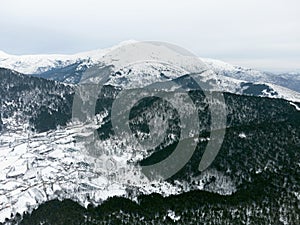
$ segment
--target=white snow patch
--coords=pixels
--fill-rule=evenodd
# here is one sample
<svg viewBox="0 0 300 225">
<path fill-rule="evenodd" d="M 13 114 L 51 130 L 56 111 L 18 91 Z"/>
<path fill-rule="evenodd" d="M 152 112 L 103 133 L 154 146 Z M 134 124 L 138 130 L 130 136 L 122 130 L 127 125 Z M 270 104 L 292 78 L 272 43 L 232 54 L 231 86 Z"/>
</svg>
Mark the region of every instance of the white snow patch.
<svg viewBox="0 0 300 225">
<path fill-rule="evenodd" d="M 247 137 L 245 133 L 243 132 L 238 135 L 239 137 L 244 139 L 245 138 Z"/>
<path fill-rule="evenodd" d="M 175 222 L 180 220 L 181 216 L 177 215 L 179 216 L 176 216 L 175 212 L 171 210 L 168 210 L 167 215 L 167 216 Z"/>
<path fill-rule="evenodd" d="M 300 111 L 300 107 L 294 103 L 292 102 L 290 102 L 291 105 L 295 107 L 297 111 Z"/>
</svg>

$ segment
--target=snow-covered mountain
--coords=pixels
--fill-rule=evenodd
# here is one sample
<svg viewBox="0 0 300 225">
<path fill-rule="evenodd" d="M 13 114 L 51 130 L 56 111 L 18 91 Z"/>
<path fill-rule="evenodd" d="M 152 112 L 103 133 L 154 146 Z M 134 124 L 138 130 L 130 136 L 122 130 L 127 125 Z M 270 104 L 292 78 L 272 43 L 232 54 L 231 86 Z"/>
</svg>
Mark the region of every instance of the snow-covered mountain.
<svg viewBox="0 0 300 225">
<path fill-rule="evenodd" d="M 213 59 L 201 58 L 203 62 L 205 62 L 208 67 L 213 70 L 216 74 L 230 77 L 241 80 L 252 82 L 270 83 L 285 87 L 295 91 L 300 92 L 300 73 L 294 72 L 290 72 L 278 74 L 274 74 L 269 72 L 264 72 L 252 69 L 239 66 L 232 65 L 228 63 L 218 60 Z"/>
<path fill-rule="evenodd" d="M 50 70 L 62 68 L 76 63 L 92 59 L 95 63 L 99 61 L 104 55 L 113 49 L 117 48 L 125 44 L 131 43 L 131 41 L 127 41 L 119 44 L 111 48 L 95 50 L 91 51 L 74 54 L 65 55 L 61 54 L 56 54 L 34 55 L 11 55 L 4 52 L 0 50 L 0 67 L 6 68 L 17 71 L 24 74 L 39 74 Z"/>
<path fill-rule="evenodd" d="M 214 75 L 211 73 L 205 77 L 201 76 L 198 78 L 209 80 L 211 84 L 216 84 L 210 89 L 241 94 L 249 94 L 267 97 L 283 98 L 292 101 L 300 101 L 300 74 L 295 73 L 277 74 L 268 73 L 233 65 L 214 59 L 201 58 L 200 60 L 206 65 L 208 69 L 212 70 Z M 59 81 L 70 83 L 78 83 L 83 73 L 90 67 L 96 64 L 101 63 L 114 65 L 118 59 L 112 58 L 108 60 L 107 54 L 112 51 L 128 44 L 137 43 L 134 41 L 126 41 L 110 48 L 84 52 L 71 55 L 27 55 L 21 56 L 9 55 L 3 52 L 0 55 L 0 67 L 12 69 L 22 73 Z M 173 79 L 182 75 L 182 73 L 164 65 L 159 65 L 154 62 L 149 62 L 146 69 L 145 66 L 132 65 L 133 68 L 127 68 L 127 72 L 115 71 L 116 77 L 111 78 L 110 84 L 117 85 L 125 85 L 125 83 L 135 86 L 139 86 L 143 83 L 148 84 L 152 82 L 158 82 Z M 158 56 L 153 56 L 154 61 Z M 143 79 L 139 76 L 143 74 Z"/>
<path fill-rule="evenodd" d="M 245 79 L 239 79 L 219 74 L 209 70 L 201 73 L 192 75 L 193 79 L 199 84 L 203 90 L 210 91 L 217 91 L 233 93 L 243 95 L 249 95 L 273 98 L 280 98 L 295 102 L 300 102 L 300 92 L 294 91 L 276 84 L 267 82 L 250 82 Z M 158 82 L 172 82 L 172 80 L 177 79 L 184 75 L 184 72 L 167 65 L 154 62 L 148 62 L 150 63 L 139 65 L 141 64 L 135 64 L 121 70 L 115 70 L 112 68 L 111 76 L 108 78 L 108 82 L 104 83 L 122 88 L 140 88 Z M 175 89 L 176 84 L 172 83 L 174 87 L 169 86 L 169 89 Z"/>
<path fill-rule="evenodd" d="M 0 55 L 0 63 L 1 67 L 8 68 L 26 74 L 35 74 L 44 72 L 49 70 L 53 68 L 60 68 L 71 64 L 77 62 L 75 61 L 80 60 L 80 58 L 75 56 L 57 55 L 24 55 L 22 56 L 10 55 L 3 53 L 1 54 Z"/>
<path fill-rule="evenodd" d="M 265 211 L 271 201 L 283 207 L 282 212 L 294 210 L 293 206 L 299 197 L 299 136 L 299 110 L 300 94 L 284 87 L 269 83 L 268 74 L 227 64 L 216 60 L 202 59 L 204 64 L 196 64 L 186 58 L 185 65 L 200 72 L 187 75 L 185 70 L 180 67 L 181 60 L 176 68 L 166 62 L 159 62 L 157 54 L 153 54 L 147 62 L 130 64 L 125 67 L 118 67 L 118 54 L 111 56 L 106 54 L 124 44 L 109 49 L 100 50 L 72 55 L 13 56 L 0 52 L 0 65 L 28 73 L 28 75 L 6 69 L 0 69 L 0 93 L 2 97 L 0 101 L 0 133 L 0 223 L 13 214 L 27 212 L 52 199 L 71 199 L 85 206 L 91 203 L 97 205 L 112 196 L 121 196 L 137 201 L 138 196 L 156 193 L 165 196 L 199 190 L 211 192 L 229 199 L 252 196 L 244 201 L 245 205 L 254 204 L 254 208 L 263 207 Z M 141 166 L 164 160 L 174 150 L 181 135 L 178 114 L 182 109 L 186 116 L 190 116 L 190 110 L 178 105 L 183 103 L 180 98 L 174 108 L 168 108 L 163 101 L 155 99 L 146 99 L 133 108 L 129 122 L 134 134 L 140 137 L 151 137 L 150 126 L 157 125 L 154 135 L 164 137 L 163 142 L 155 148 L 146 149 L 130 143 L 133 136 L 119 136 L 112 131 L 111 111 L 113 103 L 121 90 L 144 87 L 168 87 L 168 91 L 176 93 L 179 84 L 186 87 L 199 113 L 199 133 L 197 139 L 192 135 L 185 139 L 197 142 L 197 148 L 186 165 L 169 179 L 164 181 L 148 179 L 142 172 Z M 208 105 L 220 103 L 206 98 L 203 92 L 193 88 L 193 79 L 205 90 L 224 93 L 226 117 L 225 125 L 227 133 L 218 156 L 207 170 L 199 172 L 198 165 L 206 146 L 212 138 L 210 127 L 211 115 Z M 91 123 L 71 122 L 72 106 L 76 84 L 82 79 L 103 80 L 104 87 L 97 97 L 94 117 Z M 267 198 L 262 201 L 255 199 L 257 193 L 267 189 Z M 168 56 L 168 50 L 158 48 L 157 53 L 163 52 Z M 280 196 L 268 197 L 270 193 L 280 193 Z M 85 111 L 88 103 L 77 109 Z M 234 214 L 238 200 L 231 207 Z M 96 141 L 91 138 L 96 134 L 100 137 Z M 222 109 L 214 114 L 223 113 Z"/>
</svg>

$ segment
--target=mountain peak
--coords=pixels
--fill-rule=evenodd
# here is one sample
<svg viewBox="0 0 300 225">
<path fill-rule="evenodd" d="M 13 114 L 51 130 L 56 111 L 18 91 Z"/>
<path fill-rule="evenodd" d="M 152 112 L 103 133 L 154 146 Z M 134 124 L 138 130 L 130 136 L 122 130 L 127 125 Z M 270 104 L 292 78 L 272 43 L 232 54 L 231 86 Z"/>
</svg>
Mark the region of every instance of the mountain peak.
<svg viewBox="0 0 300 225">
<path fill-rule="evenodd" d="M 5 52 L 0 50 L 0 58 L 10 56 Z"/>
</svg>

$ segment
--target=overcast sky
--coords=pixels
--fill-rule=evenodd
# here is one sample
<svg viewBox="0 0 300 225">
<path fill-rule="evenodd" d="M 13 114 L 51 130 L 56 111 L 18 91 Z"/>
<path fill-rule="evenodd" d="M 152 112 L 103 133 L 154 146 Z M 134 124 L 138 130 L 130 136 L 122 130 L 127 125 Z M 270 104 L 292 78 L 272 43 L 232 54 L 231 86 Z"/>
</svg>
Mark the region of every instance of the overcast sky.
<svg viewBox="0 0 300 225">
<path fill-rule="evenodd" d="M 139 0 L 30 0 L 0 0 L 0 49 L 10 54 L 71 53 L 109 47 L 122 41 L 130 39 L 139 40 L 153 40 L 171 42 L 187 49 L 199 56 L 215 58 L 250 67 L 273 71 L 285 71 L 300 70 L 300 0 L 167 0 L 153 0 L 149 1 Z"/>
</svg>

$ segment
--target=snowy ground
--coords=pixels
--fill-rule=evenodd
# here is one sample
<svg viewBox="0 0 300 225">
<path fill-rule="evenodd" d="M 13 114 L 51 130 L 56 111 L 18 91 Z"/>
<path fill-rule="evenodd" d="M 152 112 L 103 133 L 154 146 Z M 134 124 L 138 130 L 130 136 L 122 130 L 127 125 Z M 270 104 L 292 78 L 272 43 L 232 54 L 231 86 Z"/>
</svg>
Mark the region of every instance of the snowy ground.
<svg viewBox="0 0 300 225">
<path fill-rule="evenodd" d="M 86 140 L 82 142 L 78 142 L 78 137 L 84 140 L 87 128 L 81 125 L 71 125 L 64 129 L 38 134 L 30 132 L 24 132 L 23 126 L 11 132 L 0 134 L 0 222 L 14 214 L 29 211 L 46 201 L 53 199 L 63 199 L 70 198 L 85 206 L 90 203 L 97 205 L 110 196 L 127 196 L 134 200 L 136 195 L 129 195 L 128 190 L 146 194 L 156 192 L 165 195 L 176 194 L 190 190 L 187 186 L 178 182 L 175 186 L 163 181 L 150 181 L 140 172 L 140 168 L 135 164 L 133 159 L 138 159 L 143 157 L 143 153 L 135 150 L 128 146 L 121 148 L 118 143 L 111 139 L 107 141 L 98 142 L 99 149 L 103 149 L 101 153 L 98 157 L 93 157 L 86 153 Z M 229 184 L 228 193 L 231 193 L 234 189 Z M 200 184 L 198 189 L 204 188 Z M 127 163 L 131 160 L 134 163 Z"/>
</svg>

